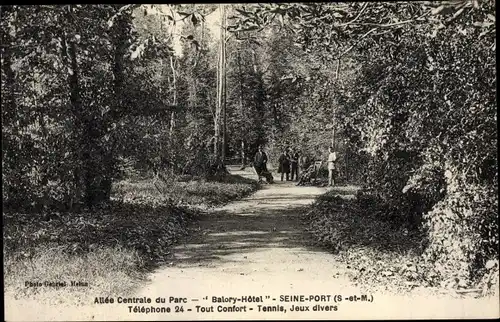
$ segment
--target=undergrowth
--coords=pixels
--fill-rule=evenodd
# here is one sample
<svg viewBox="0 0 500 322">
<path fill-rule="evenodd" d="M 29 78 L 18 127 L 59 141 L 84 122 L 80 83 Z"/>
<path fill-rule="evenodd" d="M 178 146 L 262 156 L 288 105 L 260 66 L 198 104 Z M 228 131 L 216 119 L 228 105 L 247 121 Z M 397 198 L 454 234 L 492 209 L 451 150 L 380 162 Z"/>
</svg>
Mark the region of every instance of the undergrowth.
<svg viewBox="0 0 500 322">
<path fill-rule="evenodd" d="M 28 213 L 4 211 L 3 249 L 4 259 L 5 292 L 17 297 L 36 297 L 38 301 L 50 303 L 87 304 L 96 296 L 118 295 L 125 296 L 131 292 L 152 268 L 167 263 L 172 245 L 182 236 L 186 235 L 189 223 L 196 220 L 203 212 L 199 208 L 214 207 L 242 197 L 256 190 L 258 186 L 255 181 L 236 176 L 228 176 L 218 181 L 154 182 L 151 178 L 139 180 L 130 179 L 116 183 L 113 189 L 113 197 L 110 203 L 75 213 L 66 213 L 51 211 Z M 46 282 L 72 281 L 88 283 L 88 287 L 27 287 L 26 282 Z"/>
<path fill-rule="evenodd" d="M 365 290 L 400 293 L 412 292 L 424 287 L 429 291 L 452 294 L 458 296 L 469 294 L 476 296 L 481 296 L 494 294 L 498 287 L 498 278 L 495 274 L 498 270 L 498 261 L 490 264 L 490 271 L 473 285 L 461 285 L 459 280 L 452 277 L 448 279 L 437 272 L 432 262 L 426 261 L 423 255 L 426 249 L 428 241 L 423 230 L 401 223 L 386 215 L 387 209 L 373 199 L 367 198 L 360 199 L 356 198 L 346 199 L 342 192 L 335 189 L 319 197 L 310 211 L 303 216 L 306 228 L 316 243 L 330 250 L 338 260 L 346 264 L 351 280 Z"/>
<path fill-rule="evenodd" d="M 194 205 L 202 205 L 208 207 L 220 206 L 226 203 L 246 196 L 257 190 L 258 186 L 256 181 L 236 175 L 230 175 L 208 181 L 197 177 L 179 178 L 180 180 L 171 180 L 166 182 L 162 180 L 142 179 L 134 179 L 124 180 L 118 183 L 114 187 L 114 193 L 116 197 L 124 200 L 147 199 L 156 199 L 165 200 L 177 205 L 193 206 Z"/>
</svg>

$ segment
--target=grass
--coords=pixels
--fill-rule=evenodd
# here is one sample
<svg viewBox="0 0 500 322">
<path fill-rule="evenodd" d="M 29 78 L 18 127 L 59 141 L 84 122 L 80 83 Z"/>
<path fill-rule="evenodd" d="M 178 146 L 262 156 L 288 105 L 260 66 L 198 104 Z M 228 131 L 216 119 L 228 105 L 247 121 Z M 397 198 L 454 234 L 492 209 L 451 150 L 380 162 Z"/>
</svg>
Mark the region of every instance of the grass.
<svg viewBox="0 0 500 322">
<path fill-rule="evenodd" d="M 114 192 L 116 196 L 124 200 L 129 200 L 149 198 L 160 199 L 169 199 L 175 204 L 190 206 L 195 205 L 202 205 L 210 207 L 223 205 L 229 202 L 246 196 L 254 192 L 258 187 L 257 182 L 237 175 L 232 175 L 221 178 L 217 181 L 209 181 L 202 179 L 193 178 L 188 181 L 178 181 L 174 180 L 167 182 L 159 180 L 158 181 L 139 179 L 125 180 L 118 183 L 115 186 Z"/>
<path fill-rule="evenodd" d="M 498 272 L 498 262 L 485 279 L 477 283 L 460 288 L 457 280 L 452 277 L 442 276 L 435 268 L 433 264 L 425 261 L 422 255 L 427 245 L 425 233 L 410 225 L 401 222 L 396 218 L 390 215 L 385 206 L 369 198 L 355 199 L 356 191 L 349 186 L 336 188 L 319 197 L 310 210 L 303 217 L 307 229 L 314 241 L 318 244 L 330 250 L 338 261 L 344 263 L 354 284 L 369 292 L 387 292 L 399 294 L 423 292 L 427 295 L 431 294 L 458 297 L 471 296 L 475 297 L 488 296 L 492 294 L 498 294 L 498 279 L 494 277 Z"/>
<path fill-rule="evenodd" d="M 317 243 L 331 250 L 337 260 L 345 264 L 352 281 L 368 291 L 392 292 L 398 294 L 412 292 L 414 288 L 425 287 L 429 290 L 439 291 L 428 278 L 430 267 L 424 262 L 421 255 L 425 246 L 425 239 L 421 232 L 412 230 L 382 215 L 383 207 L 362 203 L 355 198 L 346 198 L 345 193 L 334 189 L 321 196 L 304 218 L 308 231 Z"/>
<path fill-rule="evenodd" d="M 124 297 L 135 290 L 150 270 L 168 262 L 171 247 L 182 236 L 187 235 L 187 226 L 201 215 L 199 208 L 214 207 L 245 196 L 259 188 L 255 181 L 236 176 L 229 176 L 219 181 L 194 180 L 185 182 L 176 181 L 156 183 L 151 179 L 128 179 L 114 184 L 111 203 L 95 209 L 78 213 L 14 213 L 4 212 L 4 272 L 5 292 L 16 298 L 28 297 L 44 303 L 91 304 L 95 296 L 119 295 Z M 26 287 L 25 282 L 42 282 L 88 282 L 88 287 Z"/>
<path fill-rule="evenodd" d="M 67 254 L 62 248 L 54 248 L 40 249 L 33 257 L 21 260 L 8 257 L 4 263 L 4 274 L 5 292 L 12 294 L 14 298 L 35 298 L 39 301 L 50 304 L 82 305 L 92 303 L 95 296 L 109 296 L 117 294 L 129 295 L 143 278 L 140 272 L 141 260 L 137 251 L 118 247 L 107 247 L 78 255 Z M 83 286 L 53 287 L 26 287 L 25 282 L 38 282 L 42 283 L 47 282 L 60 282 L 65 281 L 69 284 L 73 281 L 77 282 L 88 283 L 88 287 Z"/>
</svg>

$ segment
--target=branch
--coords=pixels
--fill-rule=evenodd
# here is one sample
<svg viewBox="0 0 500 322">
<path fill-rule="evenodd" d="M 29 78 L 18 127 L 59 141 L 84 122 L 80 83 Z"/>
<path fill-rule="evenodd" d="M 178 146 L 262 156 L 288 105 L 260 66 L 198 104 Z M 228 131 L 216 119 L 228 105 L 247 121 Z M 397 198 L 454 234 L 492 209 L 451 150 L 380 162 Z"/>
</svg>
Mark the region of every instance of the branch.
<svg viewBox="0 0 500 322">
<path fill-rule="evenodd" d="M 417 21 L 422 21 L 422 19 L 430 14 L 429 12 L 426 12 L 424 13 L 418 17 L 410 20 L 408 20 L 392 23 L 382 24 L 378 23 L 357 23 L 349 22 L 356 25 L 362 25 L 378 27 L 385 28 L 402 25 L 404 24 L 411 23 Z M 459 17 L 458 16 L 458 15 L 462 12 L 458 13 L 456 17 L 453 18 Z"/>
<path fill-rule="evenodd" d="M 264 71 L 263 70 L 262 75 L 265 75 L 269 70 L 272 64 L 270 64 L 272 63 L 268 64 Z"/>
<path fill-rule="evenodd" d="M 353 24 L 360 25 L 371 26 L 383 28 L 391 27 L 409 23 L 416 21 L 416 19 L 410 19 L 412 20 L 408 20 L 394 23 L 385 24 L 369 23 L 355 23 Z"/>
<path fill-rule="evenodd" d="M 462 8 L 456 12 L 455 13 L 454 15 L 445 21 L 447 23 L 445 24 L 449 24 L 455 20 L 464 12 L 464 8 Z M 473 9 L 468 10 L 470 11 Z"/>
<path fill-rule="evenodd" d="M 393 30 L 388 30 L 378 33 L 376 33 L 372 36 L 378 36 L 386 34 L 391 32 Z"/>
<path fill-rule="evenodd" d="M 338 80 L 339 76 L 340 62 L 340 58 L 339 58 L 337 63 L 336 72 L 336 80 Z"/>
<path fill-rule="evenodd" d="M 345 26 L 350 24 L 357 20 L 359 18 L 362 13 L 366 8 L 368 4 L 368 2 L 366 2 L 363 7 L 358 14 L 354 19 L 346 23 L 338 25 L 337 27 Z"/>
<path fill-rule="evenodd" d="M 340 54 L 337 58 L 339 60 L 350 51 L 359 43 L 359 41 L 378 29 L 378 27 L 372 29 L 360 37 L 356 43 L 357 44 L 352 45 L 346 50 Z"/>
</svg>

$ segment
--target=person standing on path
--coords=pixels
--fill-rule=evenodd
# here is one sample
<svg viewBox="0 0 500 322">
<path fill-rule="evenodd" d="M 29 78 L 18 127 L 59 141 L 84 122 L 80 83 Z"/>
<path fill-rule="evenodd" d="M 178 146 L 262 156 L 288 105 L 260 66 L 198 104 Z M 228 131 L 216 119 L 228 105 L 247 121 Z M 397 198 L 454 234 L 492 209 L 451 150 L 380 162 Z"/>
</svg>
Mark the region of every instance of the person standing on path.
<svg viewBox="0 0 500 322">
<path fill-rule="evenodd" d="M 332 146 L 330 146 L 329 149 L 329 154 L 327 164 L 328 162 L 329 187 L 330 186 L 334 187 L 334 173 L 336 168 L 335 164 L 337 159 L 337 155 Z"/>
<path fill-rule="evenodd" d="M 288 148 L 287 148 L 283 150 L 283 152 L 280 157 L 279 160 L 281 172 L 281 181 L 283 181 L 285 174 L 286 176 L 286 181 L 289 181 L 290 165 L 290 155 L 288 151 Z"/>
<path fill-rule="evenodd" d="M 291 180 L 293 181 L 295 176 L 295 180 L 298 180 L 299 172 L 299 167 L 298 169 L 299 163 L 299 152 L 294 149 L 292 149 L 291 156 Z"/>
<path fill-rule="evenodd" d="M 262 181 L 261 177 L 262 177 L 264 172 L 267 172 L 267 162 L 268 160 L 267 155 L 263 150 L 262 146 L 260 144 L 258 147 L 258 151 L 255 155 L 254 160 L 254 167 L 257 174 L 259 183 L 263 182 Z"/>
</svg>

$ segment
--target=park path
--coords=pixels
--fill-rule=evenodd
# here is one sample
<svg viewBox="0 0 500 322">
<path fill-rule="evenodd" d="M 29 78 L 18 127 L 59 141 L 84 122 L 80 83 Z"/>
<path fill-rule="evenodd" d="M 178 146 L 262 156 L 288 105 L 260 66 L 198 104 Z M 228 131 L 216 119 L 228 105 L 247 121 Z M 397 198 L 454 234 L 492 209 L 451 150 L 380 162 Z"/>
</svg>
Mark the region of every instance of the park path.
<svg viewBox="0 0 500 322">
<path fill-rule="evenodd" d="M 100 305 L 72 310 L 72 315 L 62 312 L 53 319 L 108 320 L 230 320 L 249 319 L 253 320 L 278 319 L 338 319 L 458 317 L 477 317 L 484 313 L 484 302 L 433 298 L 423 295 L 411 298 L 384 294 L 373 294 L 373 302 L 345 301 L 350 296 L 360 297 L 365 294 L 348 280 L 345 265 L 335 261 L 331 254 L 311 245 L 299 217 L 316 197 L 328 190 L 322 187 L 297 187 L 294 182 L 278 182 L 264 186 L 253 195 L 220 208 L 207 215 L 192 229 L 193 233 L 182 240 L 172 249 L 172 258 L 167 265 L 156 270 L 144 287 L 138 290 L 136 297 L 149 297 L 154 302 L 145 306 L 168 306 L 173 310 L 169 313 L 129 313 L 128 304 Z M 279 299 L 294 295 L 306 297 L 306 302 L 284 302 Z M 233 167 L 231 173 L 249 177 L 256 177 L 251 170 L 240 171 Z M 233 303 L 214 303 L 214 298 L 239 298 Z M 309 311 L 291 311 L 292 305 L 309 306 Z M 263 306 L 272 308 L 282 306 L 287 312 L 263 310 Z M 239 308 L 241 312 L 217 312 L 223 308 L 234 308 Z M 263 302 L 244 302 L 243 297 L 255 297 Z M 315 311 L 315 305 L 326 307 L 335 311 Z M 154 304 L 157 297 L 165 298 L 166 304 Z M 342 295 L 343 302 L 334 302 L 334 295 Z M 318 302 L 309 302 L 310 295 L 317 298 Z M 176 308 L 182 308 L 183 312 L 175 312 Z"/>
<path fill-rule="evenodd" d="M 184 313 L 152 314 L 148 316 L 137 314 L 131 316 L 136 319 L 168 319 L 189 320 L 206 319 L 225 320 L 248 319 L 253 320 L 274 319 L 327 319 L 410 318 L 479 316 L 484 310 L 482 302 L 431 298 L 423 294 L 414 298 L 407 298 L 384 294 L 367 294 L 374 296 L 374 302 L 345 301 L 346 297 L 366 295 L 348 279 L 346 266 L 337 262 L 328 251 L 313 246 L 304 230 L 300 217 L 318 196 L 326 192 L 329 188 L 296 186 L 294 182 L 282 182 L 277 178 L 275 184 L 265 184 L 253 195 L 220 208 L 200 221 L 191 234 L 173 249 L 172 259 L 168 266 L 158 270 L 151 276 L 151 280 L 136 296 L 163 297 L 168 303 L 170 297 L 185 298 L 188 303 L 170 303 L 174 311 L 176 306 L 183 308 Z M 242 308 L 246 305 L 246 312 L 218 312 L 219 306 L 232 308 L 234 303 L 213 303 L 213 298 L 239 298 L 234 306 Z M 320 301 L 290 302 L 280 302 L 281 296 L 303 295 L 307 300 L 311 295 Z M 255 179 L 255 173 L 250 169 L 243 171 L 233 167 L 231 173 Z M 282 305 L 287 313 L 259 310 L 258 305 L 274 307 Z M 263 302 L 242 302 L 244 296 L 262 296 Z M 332 309 L 336 306 L 338 311 L 314 311 L 315 304 Z M 309 311 L 290 311 L 292 305 L 309 307 Z M 340 195 L 345 198 L 354 197 L 345 191 L 355 191 L 350 187 L 338 187 L 346 190 Z M 342 295 L 343 301 L 336 304 L 333 295 Z M 115 318 L 114 312 L 106 318 Z"/>
<path fill-rule="evenodd" d="M 153 274 L 151 283 L 138 294 L 154 297 L 171 295 L 188 297 L 188 304 L 183 306 L 185 311 L 189 306 L 193 311 L 184 313 L 178 318 L 187 319 L 281 319 L 293 317 L 297 318 L 304 317 L 304 312 L 258 312 L 258 304 L 269 306 L 280 305 L 279 295 L 324 295 L 338 292 L 346 294 L 346 288 L 353 289 L 339 266 L 327 252 L 313 247 L 304 233 L 300 217 L 316 197 L 326 192 L 328 188 L 295 186 L 295 182 L 283 182 L 276 178 L 275 184 L 263 184 L 261 189 L 248 197 L 221 207 L 200 221 L 192 234 L 174 248 L 171 266 L 160 270 Z M 248 303 L 236 302 L 236 306 L 243 306 L 247 303 L 247 312 L 231 314 L 217 311 L 217 306 L 221 303 L 212 303 L 212 296 L 221 297 L 262 296 L 264 303 Z M 231 173 L 255 179 L 255 174 L 249 169 L 242 171 L 231 168 Z M 214 306 L 214 312 L 197 313 L 196 304 L 208 308 Z"/>
</svg>

